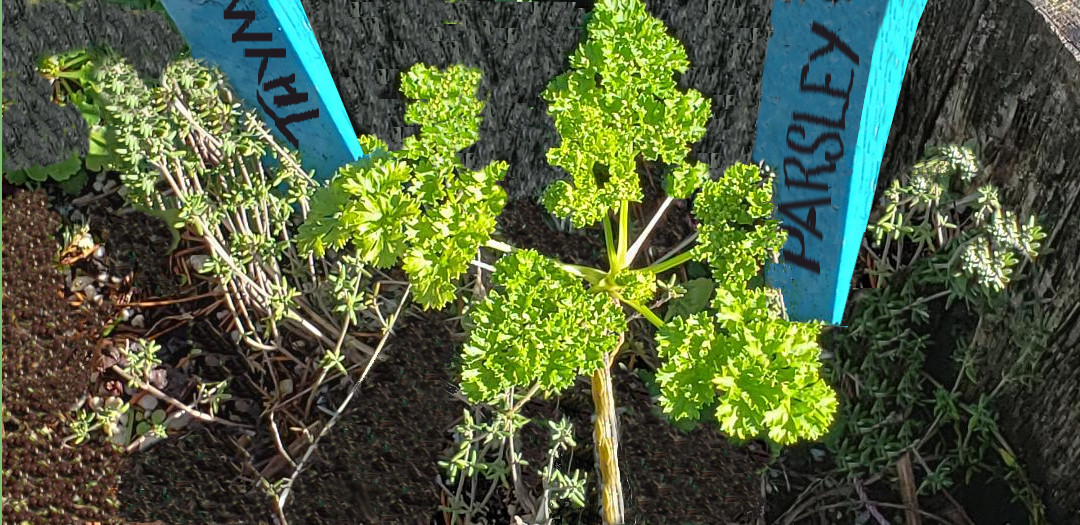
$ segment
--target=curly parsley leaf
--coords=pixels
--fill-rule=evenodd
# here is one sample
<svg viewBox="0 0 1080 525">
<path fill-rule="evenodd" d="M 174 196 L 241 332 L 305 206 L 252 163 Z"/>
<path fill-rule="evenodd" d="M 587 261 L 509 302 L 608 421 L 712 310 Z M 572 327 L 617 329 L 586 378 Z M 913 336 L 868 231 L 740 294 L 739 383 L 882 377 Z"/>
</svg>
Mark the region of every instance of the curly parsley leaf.
<svg viewBox="0 0 1080 525">
<path fill-rule="evenodd" d="M 462 390 L 472 402 L 492 401 L 512 386 L 527 387 L 537 381 L 545 395 L 556 394 L 570 387 L 578 374 L 589 375 L 602 366 L 604 353 L 612 351 L 627 327 L 625 313 L 607 294 L 591 292 L 585 289 L 580 280 L 560 268 L 557 263 L 533 250 L 520 250 L 499 259 L 493 277 L 494 288 L 483 301 L 473 306 L 467 315 L 473 329 L 463 351 Z"/>
<path fill-rule="evenodd" d="M 714 304 L 716 312 L 700 312 L 688 317 L 674 317 L 657 333 L 658 355 L 665 362 L 656 376 L 661 392 L 660 402 L 663 409 L 675 419 L 697 419 L 701 408 L 712 402 L 718 393 L 722 396 L 715 414 L 722 430 L 738 439 L 747 439 L 766 434 L 777 444 L 791 444 L 801 438 L 817 439 L 826 432 L 836 410 L 836 395 L 820 376 L 819 349 L 817 342 L 821 324 L 788 322 L 769 313 L 767 294 L 760 290 L 745 291 L 740 296 L 719 288 Z"/>
<path fill-rule="evenodd" d="M 505 192 L 498 184 L 505 176 L 508 165 L 498 160 L 477 171 L 466 169 L 456 153 L 478 140 L 483 102 L 474 98 L 481 76 L 480 71 L 455 65 L 443 70 L 418 64 L 402 75 L 402 93 L 411 101 L 406 112 L 406 122 L 420 125 L 420 134 L 405 138 L 403 150 L 391 153 L 385 143 L 372 136 L 358 138 L 369 155 L 339 170 L 329 184 L 317 192 L 309 218 L 300 231 L 300 247 L 320 254 L 328 247 L 339 249 L 351 244 L 359 251 L 363 261 L 382 267 L 389 267 L 400 261 L 414 286 L 415 298 L 425 308 L 442 308 L 454 298 L 457 280 L 465 273 L 479 246 L 489 239 L 505 201 Z"/>
<path fill-rule="evenodd" d="M 570 58 L 571 70 L 555 78 L 543 93 L 561 140 L 560 145 L 547 151 L 548 162 L 568 172 L 573 181 L 559 181 L 550 186 L 544 197 L 544 204 L 550 212 L 559 217 L 570 217 L 574 226 L 581 228 L 594 224 L 623 201 L 641 202 L 642 194 L 636 171 L 637 158 L 675 164 L 683 163 L 689 152 L 689 145 L 702 139 L 710 112 L 710 102 L 699 92 L 691 89 L 684 93 L 677 89 L 673 73 L 685 73 L 689 66 L 687 55 L 679 41 L 668 34 L 663 22 L 649 15 L 641 1 L 598 2 L 588 26 L 588 38 Z M 700 174 L 700 168 L 693 168 L 693 174 Z"/>
<path fill-rule="evenodd" d="M 742 290 L 759 271 L 764 261 L 782 248 L 787 235 L 779 227 L 778 221 L 768 219 L 772 209 L 772 190 L 770 181 L 762 178 L 759 167 L 737 163 L 725 171 L 722 179 L 705 181 L 691 211 L 699 222 L 699 243 L 694 249 L 700 259 L 708 263 L 719 286 Z"/>
</svg>

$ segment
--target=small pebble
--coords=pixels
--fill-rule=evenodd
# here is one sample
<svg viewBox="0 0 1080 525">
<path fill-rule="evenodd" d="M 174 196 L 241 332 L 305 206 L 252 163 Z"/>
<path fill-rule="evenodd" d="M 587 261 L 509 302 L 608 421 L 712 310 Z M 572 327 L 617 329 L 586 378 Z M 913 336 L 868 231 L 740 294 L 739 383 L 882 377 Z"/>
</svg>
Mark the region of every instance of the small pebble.
<svg viewBox="0 0 1080 525">
<path fill-rule="evenodd" d="M 92 185 L 92 186 L 95 192 L 100 192 L 103 190 L 103 186 L 102 182 L 99 178 L 97 181 L 96 179 Z"/>
<path fill-rule="evenodd" d="M 151 395 L 145 395 L 139 399 L 138 405 L 146 411 L 148 412 L 152 411 L 157 407 L 159 403 L 157 398 Z"/>
<path fill-rule="evenodd" d="M 114 180 L 110 180 L 106 181 L 103 187 L 103 191 L 107 192 L 112 190 L 117 184 L 118 183 Z"/>
<path fill-rule="evenodd" d="M 92 286 L 93 278 L 86 276 L 78 276 L 71 280 L 70 289 L 74 291 L 83 290 L 88 286 Z"/>
<path fill-rule="evenodd" d="M 97 294 L 97 290 L 93 284 L 88 284 L 82 288 L 83 293 L 88 297 L 92 297 Z"/>
<path fill-rule="evenodd" d="M 110 281 L 115 284 L 119 284 L 124 280 L 119 276 L 112 276 L 110 280 L 112 280 Z"/>
<path fill-rule="evenodd" d="M 202 254 L 194 254 L 189 257 L 189 263 L 192 269 L 200 272 L 204 265 L 209 259 L 209 256 Z"/>
<path fill-rule="evenodd" d="M 99 245 L 95 251 L 94 253 L 94 257 L 98 259 L 102 259 L 105 257 L 106 251 L 104 246 L 103 245 Z"/>
<path fill-rule="evenodd" d="M 131 319 L 131 323 L 133 327 L 138 328 L 143 328 L 145 324 L 145 320 L 144 315 L 140 314 Z"/>
<path fill-rule="evenodd" d="M 121 322 L 125 322 L 132 318 L 133 312 L 131 308 L 123 308 L 120 313 L 119 317 Z"/>
<path fill-rule="evenodd" d="M 108 273 L 102 272 L 97 276 L 97 280 L 100 282 L 104 283 L 108 281 L 109 277 Z"/>
<path fill-rule="evenodd" d="M 75 241 L 74 245 L 80 250 L 87 251 L 93 248 L 95 244 L 92 236 L 88 233 L 84 233 Z"/>
<path fill-rule="evenodd" d="M 92 298 L 92 299 L 94 303 L 99 305 L 103 303 L 104 299 L 103 295 L 99 294 L 95 294 Z"/>
<path fill-rule="evenodd" d="M 184 411 L 178 416 L 170 416 L 166 422 L 166 427 L 171 430 L 179 430 L 185 427 L 193 418 L 191 413 Z"/>
<path fill-rule="evenodd" d="M 109 439 L 109 440 L 118 445 L 123 446 L 125 445 L 126 436 L 127 432 L 124 424 L 114 424 L 113 432 Z"/>
<path fill-rule="evenodd" d="M 117 191 L 118 195 L 122 197 L 126 197 L 129 192 L 129 189 L 125 186 L 121 186 Z"/>
<path fill-rule="evenodd" d="M 168 384 L 167 371 L 162 368 L 157 368 L 152 371 L 150 381 L 151 385 L 159 389 L 164 389 Z"/>
</svg>

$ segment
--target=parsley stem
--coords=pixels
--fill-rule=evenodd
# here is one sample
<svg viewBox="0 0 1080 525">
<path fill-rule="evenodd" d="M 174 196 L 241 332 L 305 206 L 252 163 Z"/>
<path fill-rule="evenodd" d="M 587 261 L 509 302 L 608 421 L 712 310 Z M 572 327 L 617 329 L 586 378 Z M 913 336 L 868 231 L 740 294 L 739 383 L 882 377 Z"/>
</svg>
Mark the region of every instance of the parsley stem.
<svg viewBox="0 0 1080 525">
<path fill-rule="evenodd" d="M 670 205 L 674 200 L 671 196 L 667 196 L 653 215 L 646 227 L 636 239 L 626 255 L 626 260 L 627 266 L 631 265 L 636 257 L 637 253 L 643 245 L 645 241 L 651 233 Z"/>
<path fill-rule="evenodd" d="M 561 268 L 569 273 L 584 279 L 592 285 L 595 285 L 602 281 L 607 275 L 606 273 L 598 269 L 586 266 L 563 263 L 558 263 Z"/>
<path fill-rule="evenodd" d="M 664 322 L 650 309 L 635 301 L 628 300 L 624 298 L 620 297 L 620 300 L 631 307 L 645 318 L 652 324 L 658 328 L 664 327 Z"/>
<path fill-rule="evenodd" d="M 614 268 L 617 261 L 616 256 L 616 251 L 613 238 L 612 227 L 609 213 L 605 213 L 603 220 L 603 226 L 609 264 L 609 267 Z"/>
<path fill-rule="evenodd" d="M 595 285 L 605 278 L 607 274 L 601 270 L 587 266 L 557 262 L 559 267 L 571 274 L 588 281 L 591 285 Z M 488 240 L 485 246 L 498 250 L 510 253 L 516 249 L 504 243 L 492 240 Z M 496 272 L 496 267 L 478 260 L 474 260 L 469 262 L 475 266 L 491 273 Z"/>
<path fill-rule="evenodd" d="M 618 243 L 618 248 L 616 260 L 616 264 L 611 265 L 613 270 L 618 271 L 630 265 L 627 259 L 628 241 L 628 226 L 629 220 L 628 201 L 623 200 L 620 205 L 619 220 Z"/>
<path fill-rule="evenodd" d="M 640 270 L 654 274 L 658 274 L 678 266 L 692 259 L 694 255 L 693 251 L 685 251 L 668 259 L 655 263 Z"/>
<path fill-rule="evenodd" d="M 512 246 L 503 242 L 492 239 L 488 239 L 484 245 L 489 248 L 506 253 L 511 253 L 515 248 Z"/>
</svg>

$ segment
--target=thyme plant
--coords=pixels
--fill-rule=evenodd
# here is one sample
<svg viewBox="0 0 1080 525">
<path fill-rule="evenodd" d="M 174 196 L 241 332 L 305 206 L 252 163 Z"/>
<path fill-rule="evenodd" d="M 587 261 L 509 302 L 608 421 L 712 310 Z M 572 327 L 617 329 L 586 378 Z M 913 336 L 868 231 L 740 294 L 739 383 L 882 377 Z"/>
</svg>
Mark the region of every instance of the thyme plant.
<svg viewBox="0 0 1080 525">
<path fill-rule="evenodd" d="M 322 312 L 305 293 L 317 289 L 316 278 L 330 272 L 325 262 L 297 255 L 290 233 L 291 222 L 304 219 L 315 184 L 310 174 L 301 169 L 296 152 L 284 150 L 253 111 L 244 111 L 234 100 L 220 72 L 188 59 L 172 62 L 163 72 L 160 86 L 149 89 L 126 62 L 115 58 L 97 70 L 95 81 L 103 107 L 102 119 L 108 126 L 108 140 L 117 146 L 110 166 L 120 173 L 129 200 L 135 207 L 161 217 L 175 227 L 190 227 L 201 237 L 210 252 L 198 269 L 214 278 L 225 293 L 225 302 L 235 322 L 237 336 L 255 351 L 283 349 L 283 330 L 333 347 L 345 335 L 333 312 Z M 370 347 L 348 336 L 345 347 L 370 355 Z M 271 171 L 264 160 L 277 164 L 281 168 Z"/>
<path fill-rule="evenodd" d="M 1003 461 L 1007 477 L 1038 524 L 1042 506 L 1032 492 L 1012 450 L 997 429 L 995 407 L 1004 387 L 1029 381 L 1048 333 L 1031 319 L 1014 316 L 1018 343 L 1014 362 L 990 392 L 978 388 L 975 351 L 962 339 L 952 351 L 955 368 L 949 381 L 938 380 L 926 369 L 927 353 L 935 345 L 930 328 L 932 302 L 945 300 L 945 309 L 958 317 L 992 315 L 1007 308 L 1007 289 L 1021 260 L 1034 262 L 1045 234 L 1032 215 L 1024 220 L 1000 203 L 995 186 L 980 183 L 981 170 L 976 153 L 970 147 L 947 145 L 927 148 L 925 158 L 916 163 L 905 181 L 895 181 L 885 193 L 884 209 L 868 229 L 869 273 L 876 284 L 854 300 L 851 328 L 836 334 L 834 356 L 826 368 L 830 381 L 844 394 L 836 425 L 824 441 L 835 460 L 838 473 L 846 479 L 863 479 L 886 474 L 903 454 L 912 455 L 920 494 L 932 494 L 958 484 L 969 484 L 974 472 L 993 472 L 987 453 L 996 451 Z"/>
<path fill-rule="evenodd" d="M 505 253 L 494 265 L 493 290 L 466 311 L 469 340 L 463 347 L 461 389 L 470 401 L 492 403 L 513 389 L 528 391 L 517 407 L 538 391 L 554 396 L 569 387 L 579 374 L 591 377 L 596 414 L 594 440 L 601 477 L 602 512 L 606 525 L 624 522 L 611 366 L 627 335 L 628 317 L 637 313 L 654 325 L 662 366 L 657 374 L 662 408 L 675 419 L 696 418 L 702 406 L 720 396 L 716 415 L 722 430 L 741 439 L 765 434 L 779 444 L 823 435 L 837 406 L 834 394 L 820 378 L 817 339 L 821 324 L 788 322 L 773 307 L 775 292 L 751 284 L 764 262 L 779 250 L 785 238 L 771 214 L 771 179 L 754 166 L 737 164 L 713 181 L 706 165 L 687 160 L 690 145 L 703 137 L 711 105 L 699 92 L 677 90 L 673 73 L 686 73 L 689 63 L 684 49 L 638 0 L 598 1 L 587 26 L 588 38 L 569 59 L 572 70 L 554 79 L 543 94 L 563 143 L 548 152 L 548 160 L 571 175 L 548 188 L 543 201 L 552 215 L 567 217 L 579 228 L 602 222 L 609 264 L 605 269 L 569 264 L 489 239 L 505 197 L 495 185 L 506 168 L 500 161 L 479 172 L 464 173 L 454 154 L 475 140 L 479 104 L 470 99 L 479 74 L 453 68 L 442 74 L 421 65 L 404 76 L 403 91 L 408 98 L 425 100 L 409 106 L 406 119 L 422 125 L 421 136 L 407 138 L 404 151 L 391 154 L 379 146 L 369 159 L 342 169 L 319 194 L 301 237 L 302 244 L 317 253 L 328 247 L 359 246 L 367 262 L 386 266 L 401 258 L 426 307 L 444 306 L 480 245 Z M 707 264 L 718 286 L 707 311 L 665 320 L 651 308 L 659 287 L 658 276 L 692 260 Z M 699 222 L 696 246 L 652 264 L 636 265 L 640 249 L 672 202 L 698 191 L 692 213 Z M 669 194 L 653 217 L 640 230 L 630 230 L 629 203 L 643 200 L 635 163 L 640 159 L 663 167 Z"/>
</svg>

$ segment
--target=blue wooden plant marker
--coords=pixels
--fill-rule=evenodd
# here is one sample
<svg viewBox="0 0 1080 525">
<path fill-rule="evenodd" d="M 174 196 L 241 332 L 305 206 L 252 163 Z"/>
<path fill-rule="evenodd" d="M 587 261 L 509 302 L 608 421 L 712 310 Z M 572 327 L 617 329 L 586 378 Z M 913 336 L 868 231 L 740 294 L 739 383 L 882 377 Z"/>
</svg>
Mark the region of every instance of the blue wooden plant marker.
<svg viewBox="0 0 1080 525">
<path fill-rule="evenodd" d="M 363 153 L 300 0 L 163 0 L 164 6 L 190 46 L 193 57 L 219 67 L 225 74 L 238 96 L 258 111 L 276 136 L 301 152 L 303 169 L 314 170 L 317 180 L 327 180 L 340 166 L 363 157 Z"/>
<path fill-rule="evenodd" d="M 782 290 L 791 320 L 821 320 L 835 325 L 841 323 L 858 252 L 867 226 L 879 171 L 917 26 L 927 0 L 864 0 L 860 2 L 824 0 L 776 0 L 771 18 L 774 32 L 768 44 L 764 69 L 754 159 L 776 170 L 774 202 L 777 217 L 789 235 L 778 264 L 769 264 L 766 269 L 767 283 Z"/>
</svg>

